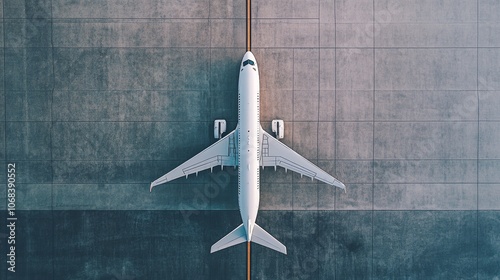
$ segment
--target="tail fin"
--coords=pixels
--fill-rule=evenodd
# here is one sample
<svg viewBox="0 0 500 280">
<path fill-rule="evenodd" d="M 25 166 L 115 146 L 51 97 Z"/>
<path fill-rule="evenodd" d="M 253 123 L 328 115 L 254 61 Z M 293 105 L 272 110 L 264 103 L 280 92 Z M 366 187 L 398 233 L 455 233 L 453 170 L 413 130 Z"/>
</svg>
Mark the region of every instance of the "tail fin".
<svg viewBox="0 0 500 280">
<path fill-rule="evenodd" d="M 256 224 L 254 224 L 251 241 L 261 245 L 272 249 L 287 255 L 287 251 L 285 246 L 272 236 L 259 226 Z M 214 244 L 212 245 L 211 249 L 211 253 L 242 243 L 247 241 L 246 231 L 243 224 L 242 224 Z"/>
<path fill-rule="evenodd" d="M 244 227 L 242 223 L 241 225 L 225 236 L 217 242 L 211 246 L 211 253 L 239 244 L 244 242 L 247 241 L 245 228 Z"/>
<path fill-rule="evenodd" d="M 287 250 L 285 246 L 259 226 L 260 225 L 255 224 L 253 231 L 252 237 L 251 241 L 272 249 L 282 253 L 286 255 L 287 254 Z"/>
</svg>

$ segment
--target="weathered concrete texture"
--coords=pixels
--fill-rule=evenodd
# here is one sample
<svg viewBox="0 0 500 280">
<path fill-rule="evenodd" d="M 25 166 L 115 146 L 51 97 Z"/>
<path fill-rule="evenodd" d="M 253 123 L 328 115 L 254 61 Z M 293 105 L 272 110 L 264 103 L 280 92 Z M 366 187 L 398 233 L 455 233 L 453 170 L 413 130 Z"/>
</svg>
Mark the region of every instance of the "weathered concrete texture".
<svg viewBox="0 0 500 280">
<path fill-rule="evenodd" d="M 138 1 L 131 3 L 125 2 L 118 0 L 105 1 L 93 0 L 86 0 L 75 2 L 68 2 L 64 0 L 54 0 L 52 3 L 53 14 L 54 18 L 79 18 L 83 19 L 92 18 L 98 19 L 105 18 L 191 18 L 208 18 L 209 14 L 209 0 L 196 0 L 178 1 L 158 0 L 143 2 L 145 1 Z"/>
<path fill-rule="evenodd" d="M 142 19 L 118 20 L 100 20 L 88 22 L 81 20 L 55 20 L 53 26 L 53 41 L 55 47 L 202 47 L 207 45 L 209 41 L 209 27 L 211 26 L 207 19 L 169 19 L 147 20 Z M 179 34 L 191 34 L 191 36 L 179 36 Z"/>
<path fill-rule="evenodd" d="M 478 217 L 476 213 L 468 211 L 455 211 L 451 212 L 445 211 L 391 212 L 381 212 L 375 211 L 373 217 L 373 276 L 378 279 L 397 279 L 413 277 L 418 278 L 455 279 L 453 278 L 470 279 L 476 278 L 476 262 L 478 251 Z"/>
<path fill-rule="evenodd" d="M 478 279 L 488 279 L 500 276 L 500 268 L 496 265 L 500 260 L 500 242 L 498 232 L 498 227 L 500 223 L 500 219 L 498 211 L 480 211 L 478 217 L 478 264 L 479 268 Z"/>
<path fill-rule="evenodd" d="M 4 18 L 12 18 L 35 19 L 44 19 L 52 17 L 51 8 L 51 0 L 3 0 L 4 4 Z"/>
<path fill-rule="evenodd" d="M 375 124 L 375 139 L 374 148 L 375 158 L 380 159 L 473 159 L 477 157 L 477 123 L 461 122 L 432 123 L 408 122 L 385 122 Z M 459 138 L 462 141 L 454 141 Z"/>
<path fill-rule="evenodd" d="M 261 81 L 261 119 L 263 128 L 270 133 L 272 119 L 285 119 L 284 143 L 347 184 L 347 193 L 282 169 L 265 168 L 261 173 L 260 225 L 289 247 L 288 257 L 257 245 L 253 246 L 254 277 L 261 279 L 386 279 L 442 278 L 491 279 L 498 277 L 500 175 L 500 74 L 500 3 L 495 0 L 253 0 L 253 49 L 259 65 Z M 216 118 L 227 119 L 229 132 L 237 125 L 238 70 L 245 44 L 245 2 L 238 0 L 129 1 L 109 0 L 0 0 L 0 112 L 0 161 L 16 163 L 19 219 L 19 278 L 34 279 L 166 279 L 222 279 L 243 278 L 245 262 L 243 245 L 210 255 L 210 245 L 239 224 L 236 169 L 224 167 L 177 180 L 148 193 L 149 183 L 215 142 L 211 125 Z M 6 209 L 6 191 L 2 187 L 0 209 Z M 6 168 L 0 168 L 0 178 L 5 178 Z M 5 253 L 1 252 L 0 262 L 5 263 Z"/>
<path fill-rule="evenodd" d="M 314 279 L 352 278 L 361 279 L 391 279 L 412 277 L 431 278 L 443 278 L 490 279 L 498 275 L 498 244 L 499 216 L 497 211 L 482 211 L 477 214 L 469 211 L 335 211 L 262 211 L 257 222 L 288 246 L 289 255 L 285 256 L 257 245 L 253 245 L 253 274 L 255 278 L 291 279 L 295 278 Z M 18 257 L 18 274 L 31 279 L 104 279 L 108 277 L 144 279 L 162 279 L 170 277 L 177 279 L 230 279 L 244 277 L 245 265 L 245 247 L 241 245 L 213 254 L 209 254 L 210 245 L 240 223 L 238 211 L 54 211 L 18 211 L 24 222 L 17 227 L 18 247 L 24 253 Z"/>
<path fill-rule="evenodd" d="M 434 1 L 403 1 L 385 0 L 383 1 L 375 1 L 375 45 L 379 47 L 475 47 L 477 44 L 477 1 L 464 0 L 456 1 L 442 1 L 438 3 Z"/>
<path fill-rule="evenodd" d="M 55 48 L 54 53 L 54 87 L 58 90 L 175 90 L 179 89 L 186 90 L 204 90 L 208 87 L 209 63 L 210 52 L 205 49 L 193 49 L 187 48 L 181 49 L 143 48 Z"/>
<path fill-rule="evenodd" d="M 500 4 L 498 1 L 490 0 L 478 0 L 479 12 L 479 18 L 478 22 L 479 34 L 479 46 L 484 47 L 500 47 L 500 19 L 497 17 L 500 12 Z"/>
<path fill-rule="evenodd" d="M 500 48 L 480 48 L 478 51 L 478 63 L 479 67 L 478 71 L 479 85 L 479 90 L 483 90 L 494 91 L 500 89 L 500 77 L 498 74 L 498 68 L 497 66 L 500 60 Z"/>
<path fill-rule="evenodd" d="M 479 116 L 480 120 L 500 121 L 500 110 L 495 109 L 500 107 L 500 91 L 479 91 L 479 106 L 481 107 L 481 111 L 479 112 Z"/>
<path fill-rule="evenodd" d="M 396 49 L 375 49 L 375 80 L 376 88 L 382 90 L 475 90 L 477 86 L 478 73 L 477 62 L 478 58 L 476 49 L 459 48 L 449 49 L 411 49 L 400 48 Z M 487 78 L 481 70 L 488 71 L 480 66 L 479 76 Z M 487 67 L 493 67 L 489 62 Z"/>
<path fill-rule="evenodd" d="M 5 98 L 7 103 L 6 112 L 5 111 L 7 121 L 24 121 L 28 122 L 39 121 L 51 121 L 52 111 L 52 92 L 48 91 L 34 91 L 7 91 Z"/>
<path fill-rule="evenodd" d="M 43 90 L 51 90 L 53 87 L 54 81 L 52 54 L 52 50 L 49 48 L 4 48 L 5 64 L 4 85 L 6 91 L 20 91 Z"/>
<path fill-rule="evenodd" d="M 422 121 L 477 121 L 478 115 L 478 107 L 481 106 L 481 111 L 485 110 L 489 105 L 482 102 L 479 106 L 477 101 L 478 97 L 476 91 L 412 91 L 401 90 L 397 91 L 375 91 L 375 105 L 376 109 L 375 116 L 377 120 L 384 121 L 413 121 L 417 120 Z M 490 99 L 494 99 L 492 93 Z M 486 96 L 482 98 L 480 99 L 486 99 Z"/>
</svg>

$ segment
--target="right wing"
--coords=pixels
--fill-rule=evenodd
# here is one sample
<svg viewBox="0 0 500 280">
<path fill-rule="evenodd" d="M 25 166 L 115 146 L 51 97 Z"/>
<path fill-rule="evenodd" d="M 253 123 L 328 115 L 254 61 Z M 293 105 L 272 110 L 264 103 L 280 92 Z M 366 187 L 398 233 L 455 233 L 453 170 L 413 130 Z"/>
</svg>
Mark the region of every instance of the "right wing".
<svg viewBox="0 0 500 280">
<path fill-rule="evenodd" d="M 343 189 L 345 192 L 346 188 L 344 184 L 324 171 L 296 152 L 291 149 L 261 128 L 262 135 L 261 142 L 261 166 L 281 166 L 286 170 L 290 170 L 309 177 Z"/>
<path fill-rule="evenodd" d="M 204 150 L 166 174 L 151 183 L 150 190 L 151 191 L 153 187 L 170 181 L 178 178 L 202 171 L 210 168 L 211 169 L 215 166 L 237 166 L 238 164 L 237 148 L 238 138 L 238 127 L 236 129 Z"/>
</svg>

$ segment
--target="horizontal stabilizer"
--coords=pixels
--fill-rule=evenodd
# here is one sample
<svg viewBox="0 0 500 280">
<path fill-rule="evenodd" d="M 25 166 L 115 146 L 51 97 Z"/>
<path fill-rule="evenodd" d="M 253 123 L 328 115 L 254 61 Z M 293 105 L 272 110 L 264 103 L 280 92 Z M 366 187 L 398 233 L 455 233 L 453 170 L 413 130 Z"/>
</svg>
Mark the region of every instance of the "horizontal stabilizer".
<svg viewBox="0 0 500 280">
<path fill-rule="evenodd" d="M 247 241 L 245 228 L 244 227 L 242 223 L 240 226 L 239 226 L 231 232 L 214 244 L 212 245 L 211 249 L 211 253 L 239 244 L 244 242 Z"/>
<path fill-rule="evenodd" d="M 259 226 L 260 225 L 255 224 L 254 227 L 252 236 L 251 241 L 253 242 L 272 249 L 287 255 L 287 250 L 285 246 Z"/>
</svg>

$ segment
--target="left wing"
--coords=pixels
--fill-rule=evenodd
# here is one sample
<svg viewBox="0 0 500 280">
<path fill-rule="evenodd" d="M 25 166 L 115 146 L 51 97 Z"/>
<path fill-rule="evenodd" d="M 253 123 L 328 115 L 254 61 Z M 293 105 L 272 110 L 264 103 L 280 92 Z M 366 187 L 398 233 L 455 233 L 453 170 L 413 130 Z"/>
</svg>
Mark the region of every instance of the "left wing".
<svg viewBox="0 0 500 280">
<path fill-rule="evenodd" d="M 209 168 L 211 169 L 215 166 L 237 166 L 238 164 L 237 148 L 238 128 L 236 129 L 215 143 L 174 169 L 151 183 L 150 191 L 156 186 L 184 176 L 187 176 L 191 174 L 200 172 Z"/>
<path fill-rule="evenodd" d="M 262 167 L 269 166 L 281 166 L 286 170 L 290 170 L 309 177 L 343 189 L 345 192 L 346 188 L 344 184 L 303 157 L 272 136 L 261 128 L 261 160 L 260 164 Z"/>
</svg>

